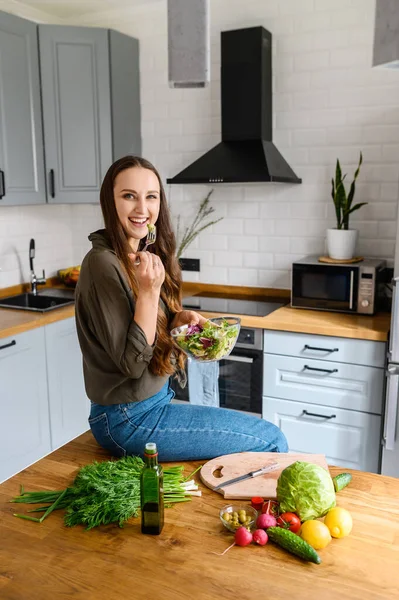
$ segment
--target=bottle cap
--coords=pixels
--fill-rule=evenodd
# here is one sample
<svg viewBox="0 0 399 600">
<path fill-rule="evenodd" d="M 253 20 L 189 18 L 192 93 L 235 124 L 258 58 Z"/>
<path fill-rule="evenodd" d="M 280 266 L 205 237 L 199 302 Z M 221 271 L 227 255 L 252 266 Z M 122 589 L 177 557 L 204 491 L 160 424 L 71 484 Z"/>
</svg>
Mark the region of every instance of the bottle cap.
<svg viewBox="0 0 399 600">
<path fill-rule="evenodd" d="M 146 443 L 145 448 L 145 452 L 146 454 L 153 455 L 157 454 L 157 448 L 156 443 Z"/>
</svg>

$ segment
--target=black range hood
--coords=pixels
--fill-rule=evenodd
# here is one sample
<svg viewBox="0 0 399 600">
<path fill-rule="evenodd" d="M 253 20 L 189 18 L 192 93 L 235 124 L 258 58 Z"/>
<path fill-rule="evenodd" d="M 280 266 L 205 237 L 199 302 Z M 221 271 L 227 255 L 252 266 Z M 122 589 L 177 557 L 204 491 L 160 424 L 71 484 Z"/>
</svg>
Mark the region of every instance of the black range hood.
<svg viewBox="0 0 399 600">
<path fill-rule="evenodd" d="M 166 180 L 170 184 L 188 184 L 270 182 L 298 183 L 302 181 L 294 172 L 272 142 L 272 34 L 262 27 L 221 32 L 221 92 L 222 138 L 221 142 L 174 177 Z"/>
</svg>

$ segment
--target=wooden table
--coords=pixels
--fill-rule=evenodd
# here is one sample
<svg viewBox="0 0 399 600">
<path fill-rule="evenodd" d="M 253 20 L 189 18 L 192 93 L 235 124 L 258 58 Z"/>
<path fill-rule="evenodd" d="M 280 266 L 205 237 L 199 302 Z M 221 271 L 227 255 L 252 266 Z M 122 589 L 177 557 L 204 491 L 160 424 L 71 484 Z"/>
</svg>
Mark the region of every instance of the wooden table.
<svg viewBox="0 0 399 600">
<path fill-rule="evenodd" d="M 78 468 L 95 460 L 109 459 L 106 452 L 99 448 L 90 433 L 86 433 L 7 481 L 0 486 L 0 599 L 5 600 L 57 600 L 71 598 L 78 600 L 150 599 L 155 600 L 213 600 L 217 599 L 246 600 L 262 599 L 273 600 L 393 600 L 399 597 L 399 480 L 353 470 L 353 483 L 338 494 L 338 504 L 350 510 L 354 521 L 353 533 L 345 539 L 332 541 L 327 548 L 319 552 L 323 562 L 320 566 L 304 562 L 270 543 L 265 546 L 233 547 L 225 556 L 216 556 L 211 552 L 222 552 L 232 541 L 231 535 L 223 529 L 217 514 L 224 501 L 222 497 L 202 486 L 203 496 L 165 510 L 165 528 L 160 536 L 141 535 L 139 519 L 132 519 L 122 528 L 111 525 L 87 531 L 80 527 L 66 528 L 63 524 L 63 511 L 55 511 L 41 525 L 13 517 L 13 511 L 24 512 L 29 506 L 10 504 L 9 499 L 19 493 L 20 483 L 28 490 L 62 489 L 71 483 Z M 187 475 L 200 463 L 185 464 Z M 332 476 L 343 470 L 331 468 Z"/>
</svg>

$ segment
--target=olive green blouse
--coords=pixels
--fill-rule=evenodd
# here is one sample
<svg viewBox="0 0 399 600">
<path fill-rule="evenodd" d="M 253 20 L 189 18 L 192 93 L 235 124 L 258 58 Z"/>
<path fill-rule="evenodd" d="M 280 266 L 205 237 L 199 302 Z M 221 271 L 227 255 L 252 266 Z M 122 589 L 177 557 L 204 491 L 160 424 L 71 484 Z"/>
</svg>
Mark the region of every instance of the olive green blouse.
<svg viewBox="0 0 399 600">
<path fill-rule="evenodd" d="M 108 405 L 141 401 L 157 393 L 164 385 L 168 378 L 152 374 L 149 369 L 149 364 L 153 355 L 154 346 L 148 344 L 145 333 L 133 319 L 135 304 L 131 288 L 119 261 L 110 244 L 106 230 L 99 230 L 88 236 L 93 246 L 83 260 L 75 298 L 77 332 L 83 356 L 84 377 L 87 396 L 92 402 L 102 405 Z M 167 312 L 170 321 L 171 317 L 161 299 L 162 308 Z"/>
</svg>

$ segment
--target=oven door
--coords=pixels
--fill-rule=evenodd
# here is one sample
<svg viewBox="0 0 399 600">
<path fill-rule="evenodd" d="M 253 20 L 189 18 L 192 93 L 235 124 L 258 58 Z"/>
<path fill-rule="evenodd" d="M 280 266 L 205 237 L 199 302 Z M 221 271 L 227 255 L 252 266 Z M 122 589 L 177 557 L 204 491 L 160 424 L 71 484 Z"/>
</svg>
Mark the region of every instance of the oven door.
<svg viewBox="0 0 399 600">
<path fill-rule="evenodd" d="M 263 352 L 258 350 L 237 348 L 237 345 L 228 357 L 219 361 L 219 385 L 220 407 L 243 411 L 256 414 L 257 416 L 261 416 L 262 410 L 262 391 L 263 369 Z"/>
<path fill-rule="evenodd" d="M 345 267 L 337 267 L 329 265 L 306 265 L 294 263 L 292 273 L 292 300 L 291 302 L 293 307 L 335 311 L 352 313 L 357 311 L 358 279 L 359 271 L 357 268 Z"/>
</svg>

